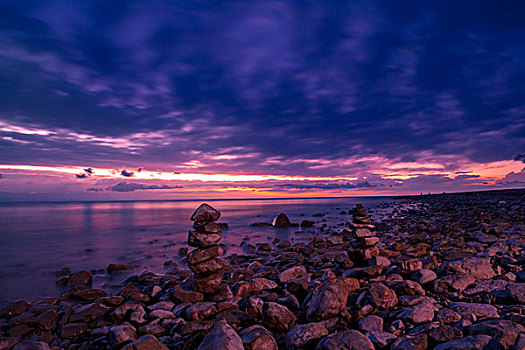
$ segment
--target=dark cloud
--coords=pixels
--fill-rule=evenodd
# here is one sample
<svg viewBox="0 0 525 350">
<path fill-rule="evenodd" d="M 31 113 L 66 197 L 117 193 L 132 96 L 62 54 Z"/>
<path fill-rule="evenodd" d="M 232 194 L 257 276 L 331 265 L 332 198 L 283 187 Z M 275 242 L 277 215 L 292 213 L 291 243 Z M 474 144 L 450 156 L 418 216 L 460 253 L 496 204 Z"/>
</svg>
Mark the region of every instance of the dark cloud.
<svg viewBox="0 0 525 350">
<path fill-rule="evenodd" d="M 158 185 L 149 185 L 137 183 L 120 182 L 120 183 L 108 187 L 105 189 L 109 191 L 122 192 L 132 192 L 136 190 L 153 190 L 174 189 L 179 189 L 183 187 L 181 186 Z"/>
<path fill-rule="evenodd" d="M 84 168 L 86 169 L 82 169 L 88 174 L 92 174 L 91 175 L 94 173 L 92 168 Z"/>
<path fill-rule="evenodd" d="M 132 177 L 134 173 L 135 172 L 129 171 L 129 172 L 126 170 L 122 170 L 121 173 L 122 176 L 127 177 Z"/>
<path fill-rule="evenodd" d="M 0 149 L 4 163 L 38 163 L 89 164 L 94 167 L 118 166 L 136 169 L 137 163 L 146 167 L 163 169 L 199 160 L 212 171 L 227 169 L 232 172 L 281 173 L 327 176 L 361 171 L 359 166 L 339 165 L 339 159 L 362 155 L 415 161 L 422 153 L 445 157 L 453 156 L 475 162 L 510 160 L 520 153 L 525 127 L 525 89 L 524 4 L 518 1 L 503 4 L 483 2 L 479 7 L 451 1 L 428 1 L 417 3 L 318 1 L 211 1 L 95 2 L 47 0 L 35 5 L 30 2 L 4 1 L 0 6 L 1 35 L 0 60 L 0 115 L 13 124 L 55 132 L 49 135 L 5 132 L 8 139 L 0 139 Z M 219 150 L 240 147 L 257 156 L 212 162 L 202 155 L 221 156 Z M 322 159 L 332 166 L 313 168 L 307 159 Z M 275 156 L 294 163 L 265 162 Z"/>
<path fill-rule="evenodd" d="M 90 192 L 101 192 L 105 190 L 102 188 L 88 188 L 87 191 Z"/>
<path fill-rule="evenodd" d="M 367 180 L 363 182 L 360 182 L 353 184 L 349 182 L 345 183 L 323 183 L 307 184 L 293 183 L 277 185 L 277 187 L 293 189 L 323 189 L 327 190 L 332 189 L 348 189 L 367 188 L 376 187 L 377 185 L 370 184 Z"/>
<path fill-rule="evenodd" d="M 87 178 L 88 176 L 87 174 L 83 173 L 81 174 L 77 174 L 76 175 L 75 174 L 76 178 L 80 179 Z"/>
<path fill-rule="evenodd" d="M 515 161 L 520 161 L 520 160 L 525 163 L 525 153 L 521 153 L 517 154 L 514 158 Z"/>
</svg>

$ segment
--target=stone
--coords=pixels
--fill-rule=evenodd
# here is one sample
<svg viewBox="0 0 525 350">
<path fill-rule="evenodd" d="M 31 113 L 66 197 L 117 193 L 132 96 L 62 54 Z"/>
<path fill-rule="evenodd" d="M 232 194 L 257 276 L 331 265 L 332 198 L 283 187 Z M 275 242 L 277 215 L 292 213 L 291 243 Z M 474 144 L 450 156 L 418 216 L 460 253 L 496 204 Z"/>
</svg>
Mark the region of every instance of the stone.
<svg viewBox="0 0 525 350">
<path fill-rule="evenodd" d="M 82 322 L 89 323 L 101 319 L 104 315 L 110 308 L 98 303 L 91 303 L 83 306 L 79 308 L 73 310 L 73 311 L 69 318 L 70 322 Z"/>
<path fill-rule="evenodd" d="M 90 286 L 92 283 L 92 273 L 88 271 L 79 271 L 81 272 L 74 273 L 71 275 L 67 282 L 66 286 L 69 288 L 80 286 L 84 287 L 86 286 Z"/>
<path fill-rule="evenodd" d="M 127 345 L 127 347 L 122 349 L 137 350 L 168 350 L 168 347 L 167 347 L 160 342 L 155 336 L 148 334 L 141 337 L 135 341 Z"/>
<path fill-rule="evenodd" d="M 391 342 L 397 338 L 397 336 L 391 333 L 386 332 L 382 331 L 371 331 L 366 333 L 366 336 L 371 340 L 374 345 L 380 348 L 386 348 Z"/>
<path fill-rule="evenodd" d="M 50 349 L 48 344 L 44 342 L 40 341 L 25 340 L 21 342 L 12 347 L 11 350 L 48 350 Z"/>
<path fill-rule="evenodd" d="M 279 215 L 275 217 L 272 223 L 272 226 L 277 227 L 287 227 L 291 226 L 291 223 L 289 219 L 284 213 L 280 213 Z"/>
<path fill-rule="evenodd" d="M 469 336 L 462 339 L 451 340 L 451 341 L 441 344 L 437 345 L 433 350 L 495 350 L 502 349 L 501 345 L 498 341 L 491 337 L 487 335 L 477 335 L 473 336 Z"/>
<path fill-rule="evenodd" d="M 315 223 L 314 221 L 307 220 L 303 220 L 300 225 L 302 227 L 307 228 L 312 227 L 316 224 Z"/>
<path fill-rule="evenodd" d="M 27 301 L 23 300 L 18 300 L 8 304 L 0 309 L 0 318 L 11 318 L 19 315 L 26 311 L 31 304 Z"/>
<path fill-rule="evenodd" d="M 215 325 L 201 343 L 198 348 L 198 350 L 244 350 L 242 339 L 240 337 L 226 322 L 222 321 Z"/>
<path fill-rule="evenodd" d="M 187 256 L 187 260 L 188 264 L 195 265 L 214 258 L 224 254 L 224 248 L 219 245 L 216 245 L 205 248 L 196 249 L 190 252 Z"/>
<path fill-rule="evenodd" d="M 366 291 L 365 298 L 373 305 L 380 308 L 392 308 L 398 303 L 398 299 L 396 293 L 391 289 L 386 286 L 380 282 L 374 282 L 370 283 Z"/>
<path fill-rule="evenodd" d="M 279 280 L 281 283 L 285 283 L 291 280 L 301 277 L 307 273 L 307 271 L 305 267 L 301 265 L 299 265 L 286 269 L 285 271 L 281 272 L 279 276 Z"/>
<path fill-rule="evenodd" d="M 227 264 L 226 260 L 225 260 L 221 258 L 213 258 L 211 259 L 195 265 L 189 265 L 190 270 L 196 274 L 202 275 L 206 275 L 217 272 L 223 269 Z"/>
<path fill-rule="evenodd" d="M 73 323 L 71 324 L 63 325 L 60 331 L 60 336 L 63 338 L 75 338 L 84 333 L 87 329 L 87 324 L 83 323 Z"/>
<path fill-rule="evenodd" d="M 307 323 L 309 324 L 298 325 L 289 330 L 286 335 L 285 340 L 286 348 L 290 350 L 296 350 L 309 348 L 313 348 L 317 343 L 320 339 L 329 334 L 329 331 L 322 325 L 318 323 Z"/>
<path fill-rule="evenodd" d="M 486 304 L 477 303 L 455 302 L 451 302 L 448 307 L 453 310 L 460 314 L 465 314 L 474 315 L 478 318 L 495 318 L 500 317 L 497 308 L 492 305 Z"/>
<path fill-rule="evenodd" d="M 295 323 L 297 319 L 295 315 L 287 308 L 284 306 L 274 302 L 268 302 L 263 305 L 262 314 L 263 325 L 268 328 L 273 330 L 280 331 L 288 331 Z"/>
<path fill-rule="evenodd" d="M 391 350 L 426 350 L 428 345 L 427 334 L 419 334 L 413 336 L 407 335 L 403 337 L 398 338 L 392 343 Z"/>
<path fill-rule="evenodd" d="M 108 332 L 111 343 L 115 346 L 119 346 L 128 342 L 132 342 L 137 339 L 136 330 L 133 326 L 126 322 L 120 325 L 110 327 Z"/>
<path fill-rule="evenodd" d="M 135 268 L 134 266 L 123 264 L 109 264 L 107 268 L 107 273 L 110 274 L 114 272 L 129 270 L 131 270 Z"/>
<path fill-rule="evenodd" d="M 279 286 L 275 282 L 265 278 L 253 278 L 251 281 L 251 286 L 254 292 L 258 293 L 264 290 L 269 290 L 277 288 Z"/>
<path fill-rule="evenodd" d="M 431 322 L 434 318 L 435 311 L 439 310 L 431 303 L 424 301 L 410 308 L 403 309 L 398 315 L 399 318 L 405 321 L 407 321 L 413 324 L 420 324 L 424 323 Z"/>
<path fill-rule="evenodd" d="M 370 340 L 364 335 L 358 331 L 354 330 L 348 330 L 331 335 L 326 337 L 319 342 L 315 350 L 375 350 L 374 346 Z"/>
<path fill-rule="evenodd" d="M 507 285 L 506 290 L 508 297 L 514 301 L 523 304 L 525 304 L 525 283 L 511 283 Z"/>
<path fill-rule="evenodd" d="M 436 314 L 436 321 L 437 321 L 444 324 L 450 324 L 458 322 L 462 319 L 461 315 L 455 311 L 452 310 L 448 308 L 441 308 Z"/>
<path fill-rule="evenodd" d="M 492 321 L 487 321 L 473 325 L 469 327 L 469 334 L 472 335 L 485 334 L 493 337 L 501 343 L 505 349 L 510 349 L 513 345 L 518 337 L 519 333 L 525 333 L 525 327 L 509 320 L 494 320 Z"/>
<path fill-rule="evenodd" d="M 272 335 L 267 329 L 262 326 L 258 325 L 254 325 L 245 329 L 240 332 L 240 336 L 245 350 L 278 350 L 278 345 L 275 339 Z"/>
<path fill-rule="evenodd" d="M 201 248 L 205 248 L 216 245 L 222 238 L 222 234 L 216 233 L 203 233 L 191 230 L 189 230 L 187 242 L 189 246 L 194 247 Z"/>
<path fill-rule="evenodd" d="M 345 281 L 345 279 L 334 279 L 336 280 L 326 282 L 318 289 L 314 293 L 308 305 L 306 316 L 309 321 L 318 321 L 338 315 L 346 306 L 349 292 L 353 291 Z"/>
<path fill-rule="evenodd" d="M 50 330 L 55 327 L 58 321 L 58 317 L 57 312 L 53 309 L 52 309 L 40 314 L 37 318 L 38 322 L 41 328 L 45 330 Z"/>
<path fill-rule="evenodd" d="M 381 317 L 374 315 L 369 315 L 359 321 L 358 325 L 360 330 L 366 333 L 366 332 L 375 331 L 382 331 L 383 329 L 383 320 Z"/>
<path fill-rule="evenodd" d="M 376 235 L 370 230 L 366 228 L 359 228 L 355 230 L 355 237 L 359 238 L 372 237 Z"/>
<path fill-rule="evenodd" d="M 205 223 L 199 222 L 195 222 L 193 226 L 193 228 L 197 231 L 201 233 L 213 234 L 222 232 L 221 227 L 220 229 L 219 225 L 212 221 L 210 222 L 203 222 Z"/>
<path fill-rule="evenodd" d="M 471 285 L 475 283 L 475 279 L 471 275 L 467 274 L 457 274 L 455 275 L 451 275 L 442 277 L 434 281 L 433 288 L 436 293 L 442 293 L 450 291 L 456 291 L 461 292 Z"/>
<path fill-rule="evenodd" d="M 202 303 L 196 303 L 191 305 L 187 307 L 185 311 L 186 317 L 190 320 L 203 320 L 219 312 L 216 303 L 210 302 L 204 302 Z"/>
<path fill-rule="evenodd" d="M 15 345 L 21 342 L 23 340 L 17 337 L 0 337 L 0 349 L 10 349 Z"/>
<path fill-rule="evenodd" d="M 206 294 L 212 294 L 218 291 L 221 285 L 223 274 L 221 273 L 215 273 L 208 276 L 202 277 L 195 277 L 192 284 L 192 287 L 195 291 Z"/>
<path fill-rule="evenodd" d="M 437 276 L 435 272 L 429 269 L 421 269 L 414 272 L 410 275 L 410 279 L 417 282 L 421 284 L 426 284 L 431 282 L 437 279 Z"/>
<path fill-rule="evenodd" d="M 418 259 L 409 259 L 401 262 L 401 267 L 403 271 L 403 272 L 408 273 L 423 269 L 423 264 L 422 260 Z"/>
<path fill-rule="evenodd" d="M 462 258 L 451 260 L 446 261 L 441 265 L 444 269 L 458 273 L 464 273 L 468 274 L 477 280 L 480 279 L 491 279 L 496 275 L 490 263 L 487 259 L 479 258 L 473 257 L 475 258 Z"/>
<path fill-rule="evenodd" d="M 209 205 L 205 203 L 203 203 L 198 207 L 192 215 L 190 219 L 191 221 L 207 223 L 207 222 L 216 221 L 220 218 L 221 213 Z"/>
<path fill-rule="evenodd" d="M 184 289 L 180 286 L 177 286 L 173 288 L 172 298 L 179 302 L 186 303 L 193 303 L 200 302 L 204 300 L 204 297 L 202 293 L 194 291 L 189 291 Z"/>
</svg>

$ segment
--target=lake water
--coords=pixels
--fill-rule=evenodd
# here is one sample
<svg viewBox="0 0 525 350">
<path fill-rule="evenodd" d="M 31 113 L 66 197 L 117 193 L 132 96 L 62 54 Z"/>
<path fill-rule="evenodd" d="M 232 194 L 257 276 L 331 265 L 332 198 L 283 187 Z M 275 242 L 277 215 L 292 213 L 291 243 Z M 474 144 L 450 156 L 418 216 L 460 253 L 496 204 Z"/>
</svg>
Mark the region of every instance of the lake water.
<svg viewBox="0 0 525 350">
<path fill-rule="evenodd" d="M 203 201 L 138 201 L 132 202 L 22 203 L 0 203 L 0 304 L 20 298 L 28 299 L 40 296 L 53 296 L 59 293 L 55 286 L 55 272 L 67 266 L 74 271 L 104 269 L 111 263 L 124 263 L 138 266 L 132 273 L 144 271 L 164 272 L 164 261 L 172 260 L 179 261 L 178 249 L 185 246 L 188 231 L 191 227 L 190 216 Z M 353 198 L 207 201 L 211 205 L 222 212 L 219 222 L 227 222 L 230 228 L 224 231 L 223 242 L 227 249 L 226 255 L 243 252 L 240 246 L 242 238 L 248 238 L 250 244 L 269 242 L 275 237 L 293 240 L 305 240 L 316 234 L 315 229 L 308 233 L 295 233 L 299 228 L 276 229 L 269 227 L 250 227 L 251 222 L 271 222 L 278 213 L 285 212 L 294 223 L 306 219 L 317 221 L 324 219 L 329 225 L 346 220 L 338 212 L 354 208 L 356 203 L 362 203 L 368 208 L 372 208 L 386 198 Z M 103 273 L 95 273 L 94 286 L 106 288 L 121 281 L 112 281 Z M 312 216 L 317 213 L 326 213 L 323 218 Z"/>
</svg>

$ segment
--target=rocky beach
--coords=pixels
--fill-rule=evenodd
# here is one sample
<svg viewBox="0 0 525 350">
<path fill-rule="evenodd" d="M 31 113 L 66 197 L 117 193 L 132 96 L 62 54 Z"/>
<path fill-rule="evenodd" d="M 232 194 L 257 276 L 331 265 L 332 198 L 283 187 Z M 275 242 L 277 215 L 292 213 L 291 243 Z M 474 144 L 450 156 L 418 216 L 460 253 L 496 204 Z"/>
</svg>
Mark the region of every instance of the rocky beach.
<svg viewBox="0 0 525 350">
<path fill-rule="evenodd" d="M 14 301 L 0 308 L 0 349 L 119 349 L 134 350 L 157 349 L 316 349 L 321 350 L 360 349 L 525 349 L 525 190 L 499 191 L 402 197 L 380 203 L 371 208 L 360 205 L 339 209 L 337 222 L 326 220 L 325 213 L 319 213 L 310 219 L 279 214 L 273 222 L 245 223 L 276 230 L 293 230 L 307 239 L 297 241 L 275 238 L 268 243 L 251 244 L 249 237 L 242 240 L 242 253 L 228 254 L 228 248 L 220 243 L 229 218 L 221 216 L 221 208 L 206 204 L 199 206 L 188 220 L 187 246 L 178 252 L 179 261 L 164 273 L 143 272 L 130 276 L 116 292 L 92 288 L 93 272 L 64 270 L 57 272 L 57 283 L 64 292 L 59 296 Z M 109 274 L 134 268 L 124 264 L 111 264 L 106 269 Z"/>
</svg>

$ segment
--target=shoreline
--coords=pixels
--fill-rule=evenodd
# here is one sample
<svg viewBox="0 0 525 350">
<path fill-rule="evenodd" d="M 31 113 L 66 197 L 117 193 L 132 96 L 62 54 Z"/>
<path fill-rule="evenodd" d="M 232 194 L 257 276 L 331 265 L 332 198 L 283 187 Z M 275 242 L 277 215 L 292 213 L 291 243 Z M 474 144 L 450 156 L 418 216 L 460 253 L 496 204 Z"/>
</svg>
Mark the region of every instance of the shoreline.
<svg viewBox="0 0 525 350">
<path fill-rule="evenodd" d="M 1 347 L 14 350 L 39 348 L 96 349 L 142 349 L 145 343 L 152 349 L 188 349 L 208 346 L 239 349 L 298 349 L 302 348 L 335 349 L 342 344 L 354 343 L 365 349 L 419 349 L 452 349 L 463 346 L 517 349 L 525 344 L 525 260 L 524 189 L 392 197 L 400 200 L 390 204 L 380 204 L 377 210 L 392 211 L 390 216 L 378 222 L 373 210 L 370 224 L 357 208 L 342 208 L 341 223 L 334 225 L 326 225 L 320 215 L 313 224 L 319 234 L 305 243 L 274 239 L 271 244 L 242 242 L 245 254 L 222 257 L 228 264 L 220 267 L 220 281 L 207 277 L 202 291 L 194 290 L 192 271 L 175 268 L 165 274 L 145 273 L 128 278 L 116 295 L 110 296 L 105 290 L 91 289 L 89 272 L 67 274 L 63 281 L 70 290 L 59 297 L 14 302 L 0 310 Z M 203 258 L 204 263 L 219 258 L 220 254 Z M 310 230 L 306 225 L 295 230 Z"/>
</svg>

